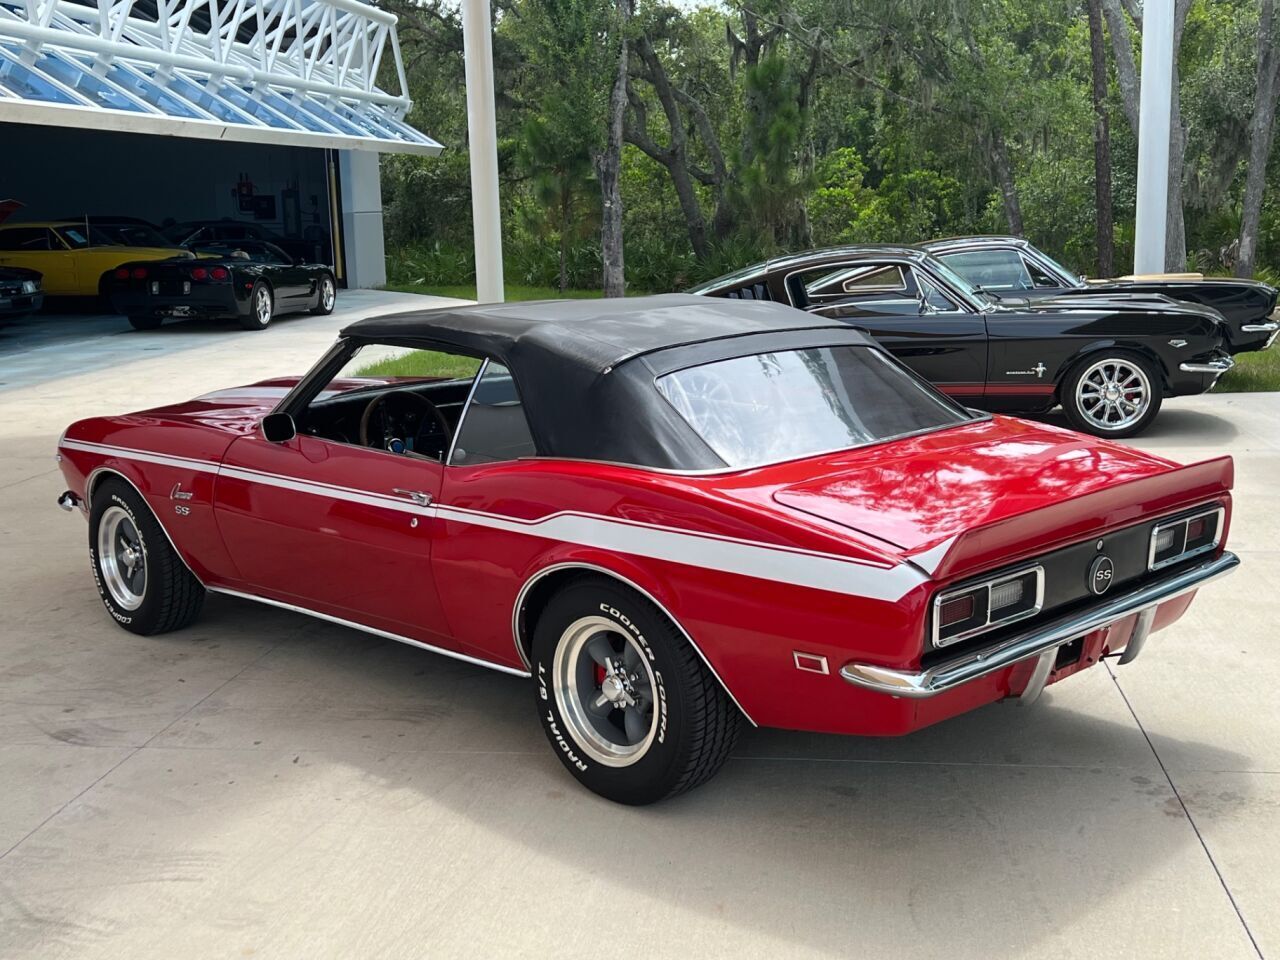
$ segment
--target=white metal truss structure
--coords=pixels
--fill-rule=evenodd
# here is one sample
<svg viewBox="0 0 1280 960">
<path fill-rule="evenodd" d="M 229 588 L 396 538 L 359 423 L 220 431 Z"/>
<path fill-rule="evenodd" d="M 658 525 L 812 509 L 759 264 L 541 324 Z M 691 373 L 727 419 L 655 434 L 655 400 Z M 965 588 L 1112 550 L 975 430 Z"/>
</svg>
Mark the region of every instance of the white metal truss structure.
<svg viewBox="0 0 1280 960">
<path fill-rule="evenodd" d="M 0 120 L 226 140 L 429 154 L 439 154 L 441 146 L 403 121 L 410 105 L 394 15 L 353 0 L 67 0 L 0 0 Z M 395 92 L 378 87 L 378 76 L 395 73 Z M 0 150 L 7 133 L 0 126 Z"/>
</svg>

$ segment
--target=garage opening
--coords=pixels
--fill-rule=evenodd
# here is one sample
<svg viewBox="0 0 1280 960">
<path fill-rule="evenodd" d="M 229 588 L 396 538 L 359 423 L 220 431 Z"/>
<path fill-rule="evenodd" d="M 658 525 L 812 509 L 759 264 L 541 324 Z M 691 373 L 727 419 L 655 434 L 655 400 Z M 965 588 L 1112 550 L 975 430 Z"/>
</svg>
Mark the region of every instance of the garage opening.
<svg viewBox="0 0 1280 960">
<path fill-rule="evenodd" d="M 274 243 L 298 260 L 334 265 L 340 282 L 345 279 L 342 258 L 334 255 L 342 246 L 336 151 L 295 146 L 201 140 L 21 124 L 6 124 L 0 160 L 0 193 L 25 205 L 6 222 L 76 222 L 130 224 L 154 228 L 170 245 L 259 239 Z"/>
</svg>

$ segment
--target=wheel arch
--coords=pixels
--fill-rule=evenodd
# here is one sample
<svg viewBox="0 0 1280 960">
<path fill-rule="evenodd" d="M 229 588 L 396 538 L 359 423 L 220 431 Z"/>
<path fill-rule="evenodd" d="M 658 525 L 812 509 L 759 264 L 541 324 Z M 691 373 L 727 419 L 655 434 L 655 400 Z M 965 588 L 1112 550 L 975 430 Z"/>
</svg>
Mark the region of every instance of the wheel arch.
<svg viewBox="0 0 1280 960">
<path fill-rule="evenodd" d="M 1144 343 L 1113 338 L 1094 341 L 1084 345 L 1063 360 L 1056 378 L 1055 391 L 1055 399 L 1061 403 L 1063 398 L 1062 393 L 1069 376 L 1081 363 L 1111 351 L 1124 352 L 1137 355 L 1153 364 L 1160 377 L 1162 392 L 1167 392 L 1170 387 L 1170 372 L 1167 364 L 1159 352 Z"/>
<path fill-rule="evenodd" d="M 752 726 L 759 726 L 742 705 L 693 637 L 666 605 L 650 591 L 630 577 L 594 561 L 574 559 L 551 563 L 536 570 L 525 580 L 513 604 L 511 620 L 513 640 L 518 654 L 526 669 L 532 670 L 530 653 L 533 633 L 539 618 L 552 597 L 571 582 L 589 576 L 604 577 L 637 594 L 652 604 L 666 617 L 695 652 L 737 708 Z"/>
<path fill-rule="evenodd" d="M 91 513 L 94 494 L 104 480 L 115 479 L 122 481 L 134 491 L 149 511 L 182 564 L 201 585 L 207 587 L 205 581 L 196 573 L 183 548 L 179 546 L 157 511 L 153 507 L 138 483 L 124 472 L 113 466 L 100 466 L 93 469 L 86 478 L 84 487 L 86 503 Z"/>
</svg>

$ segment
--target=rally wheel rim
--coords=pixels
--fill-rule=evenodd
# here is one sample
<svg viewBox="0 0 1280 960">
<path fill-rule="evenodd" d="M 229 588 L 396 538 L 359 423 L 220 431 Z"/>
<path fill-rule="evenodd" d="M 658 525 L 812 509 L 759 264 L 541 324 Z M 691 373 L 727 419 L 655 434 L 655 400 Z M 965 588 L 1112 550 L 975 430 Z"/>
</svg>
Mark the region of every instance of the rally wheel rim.
<svg viewBox="0 0 1280 960">
<path fill-rule="evenodd" d="M 98 526 L 97 548 L 99 565 L 104 585 L 112 600 L 124 610 L 136 610 L 144 601 L 147 578 L 147 560 L 146 549 L 133 518 L 121 506 L 113 505 L 104 512 Z"/>
<path fill-rule="evenodd" d="M 335 300 L 335 288 L 332 280 L 326 277 L 322 283 L 322 305 L 325 310 L 332 310 Z"/>
<path fill-rule="evenodd" d="M 1150 382 L 1146 373 L 1138 364 L 1124 360 L 1111 358 L 1097 362 L 1088 367 L 1076 384 L 1076 404 L 1078 412 L 1093 426 L 1102 431 L 1118 431 L 1131 427 L 1142 419 L 1150 407 L 1152 398 Z"/>
<path fill-rule="evenodd" d="M 588 755 L 604 766 L 623 767 L 639 761 L 647 752 L 657 732 L 658 714 L 654 698 L 656 683 L 648 658 L 636 641 L 615 622 L 599 616 L 589 616 L 573 622 L 563 632 L 555 652 L 553 670 L 556 703 L 572 738 Z"/>
<path fill-rule="evenodd" d="M 255 306 L 256 318 L 259 324 L 265 326 L 271 321 L 271 296 L 269 291 L 265 287 L 261 287 L 258 291 L 255 300 Z"/>
</svg>

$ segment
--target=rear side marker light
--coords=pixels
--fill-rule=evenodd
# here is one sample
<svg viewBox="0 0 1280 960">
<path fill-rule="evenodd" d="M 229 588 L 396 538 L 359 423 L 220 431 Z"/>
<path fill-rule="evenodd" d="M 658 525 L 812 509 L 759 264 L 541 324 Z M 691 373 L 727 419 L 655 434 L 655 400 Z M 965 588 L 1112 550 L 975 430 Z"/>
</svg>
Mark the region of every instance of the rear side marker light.
<svg viewBox="0 0 1280 960">
<path fill-rule="evenodd" d="M 829 674 L 828 662 L 825 656 L 817 655 L 793 650 L 793 661 L 797 670 L 825 675 Z"/>
</svg>

